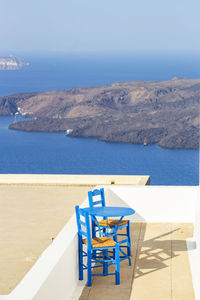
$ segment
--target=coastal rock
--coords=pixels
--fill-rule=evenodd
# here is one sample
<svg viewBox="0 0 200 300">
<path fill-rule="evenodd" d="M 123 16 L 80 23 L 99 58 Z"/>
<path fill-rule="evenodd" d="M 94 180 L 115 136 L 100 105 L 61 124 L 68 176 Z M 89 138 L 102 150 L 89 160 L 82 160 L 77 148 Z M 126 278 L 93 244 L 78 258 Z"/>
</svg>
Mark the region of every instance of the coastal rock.
<svg viewBox="0 0 200 300">
<path fill-rule="evenodd" d="M 162 147 L 176 149 L 198 149 L 199 145 L 199 111 L 200 79 L 180 79 L 176 79 L 159 82 L 144 82 L 140 81 L 130 82 L 122 82 L 111 85 L 87 88 L 74 88 L 69 90 L 65 90 L 37 93 L 29 93 L 10 96 L 0 98 L 0 115 L 11 114 L 18 112 L 23 116 L 33 117 L 32 120 L 11 124 L 9 128 L 12 129 L 30 131 L 47 131 L 51 132 L 62 131 L 69 129 L 73 129 L 69 136 L 94 137 L 104 141 L 130 143 L 147 144 L 157 144 Z"/>
<path fill-rule="evenodd" d="M 35 95 L 37 95 L 37 93 L 20 93 L 22 94 L 18 94 L 9 96 L 1 97 L 0 100 L 0 115 L 12 115 L 16 113 L 20 113 L 20 106 L 18 105 L 19 101 L 21 103 L 27 99 L 34 96 Z"/>
</svg>

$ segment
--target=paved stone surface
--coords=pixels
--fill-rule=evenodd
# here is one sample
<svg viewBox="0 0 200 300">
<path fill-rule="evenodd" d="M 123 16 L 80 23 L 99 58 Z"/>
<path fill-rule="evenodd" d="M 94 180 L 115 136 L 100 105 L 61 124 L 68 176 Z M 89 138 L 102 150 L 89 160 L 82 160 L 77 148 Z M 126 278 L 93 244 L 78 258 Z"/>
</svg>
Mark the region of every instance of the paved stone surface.
<svg viewBox="0 0 200 300">
<path fill-rule="evenodd" d="M 195 300 L 193 288 L 186 243 L 186 239 L 193 236 L 193 224 L 159 223 L 154 223 L 150 224 L 142 223 L 132 223 L 131 231 L 132 237 L 132 267 L 129 267 L 127 261 L 120 263 L 121 283 L 119 287 L 115 285 L 114 276 L 102 277 L 94 277 L 92 283 L 92 287 L 85 287 L 79 300 L 116 300 L 120 299 L 127 300 L 187 300 Z"/>
</svg>

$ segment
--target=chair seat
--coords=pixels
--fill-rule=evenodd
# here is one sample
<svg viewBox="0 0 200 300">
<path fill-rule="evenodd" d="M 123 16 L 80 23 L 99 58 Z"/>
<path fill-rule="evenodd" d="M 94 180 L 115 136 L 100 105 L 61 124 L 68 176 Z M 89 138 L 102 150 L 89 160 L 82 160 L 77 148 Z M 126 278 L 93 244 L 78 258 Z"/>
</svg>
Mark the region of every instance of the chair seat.
<svg viewBox="0 0 200 300">
<path fill-rule="evenodd" d="M 92 248 L 99 248 L 110 247 L 114 247 L 116 244 L 116 242 L 110 238 L 106 237 L 96 237 L 91 239 L 92 244 Z M 87 246 L 87 239 L 83 239 L 83 244 L 86 244 Z"/>
<path fill-rule="evenodd" d="M 119 221 L 120 220 L 114 219 L 106 219 L 108 220 L 103 220 L 99 221 L 99 225 L 103 227 L 111 227 L 111 228 L 115 226 L 117 226 L 117 225 Z M 122 220 L 119 225 L 120 226 L 127 224 L 129 222 L 126 220 Z"/>
</svg>

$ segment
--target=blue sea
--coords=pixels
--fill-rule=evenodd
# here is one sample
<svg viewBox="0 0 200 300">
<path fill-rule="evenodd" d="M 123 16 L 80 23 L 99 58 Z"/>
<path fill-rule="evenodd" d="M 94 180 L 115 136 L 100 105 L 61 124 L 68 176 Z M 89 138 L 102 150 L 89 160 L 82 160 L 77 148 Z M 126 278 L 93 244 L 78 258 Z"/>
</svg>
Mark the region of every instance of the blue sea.
<svg viewBox="0 0 200 300">
<path fill-rule="evenodd" d="M 175 150 L 163 149 L 155 145 L 148 146 L 102 142 L 92 139 L 66 137 L 64 133 L 31 133 L 9 130 L 8 125 L 14 121 L 12 116 L 0 117 L 0 173 L 67 174 L 116 174 L 139 175 L 151 175 L 151 185 L 199 185 L 199 152 L 195 150 Z M 139 80 L 156 81 L 167 80 L 175 77 L 200 78 L 200 57 L 196 55 L 189 55 L 129 54 L 124 55 L 120 54 L 80 54 L 48 54 L 42 55 L 20 54 L 19 56 L 32 64 L 18 71 L 0 71 L 0 96 L 23 92 L 65 89 L 76 87 L 84 87 L 111 84 L 118 81 L 130 81 Z"/>
</svg>

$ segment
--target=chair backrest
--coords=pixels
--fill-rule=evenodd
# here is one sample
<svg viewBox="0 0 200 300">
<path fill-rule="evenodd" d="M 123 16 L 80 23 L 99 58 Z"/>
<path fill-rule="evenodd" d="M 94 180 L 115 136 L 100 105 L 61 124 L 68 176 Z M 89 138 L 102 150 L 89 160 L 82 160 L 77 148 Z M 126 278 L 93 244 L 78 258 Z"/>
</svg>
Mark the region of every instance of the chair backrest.
<svg viewBox="0 0 200 300">
<path fill-rule="evenodd" d="M 89 216 L 88 212 L 87 212 L 83 209 L 79 208 L 79 206 L 76 206 L 75 208 L 78 232 L 79 239 L 81 239 L 81 243 L 82 243 L 82 239 L 85 238 L 87 239 L 87 245 L 88 249 L 91 249 L 91 240 L 90 223 Z"/>
<path fill-rule="evenodd" d="M 100 188 L 102 189 L 96 189 L 92 191 L 89 191 L 88 194 L 89 204 L 90 208 L 92 208 L 96 206 L 105 206 L 105 201 L 104 188 Z"/>
</svg>

